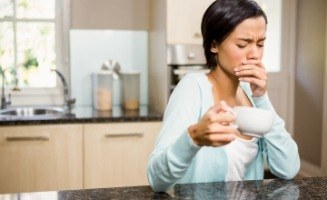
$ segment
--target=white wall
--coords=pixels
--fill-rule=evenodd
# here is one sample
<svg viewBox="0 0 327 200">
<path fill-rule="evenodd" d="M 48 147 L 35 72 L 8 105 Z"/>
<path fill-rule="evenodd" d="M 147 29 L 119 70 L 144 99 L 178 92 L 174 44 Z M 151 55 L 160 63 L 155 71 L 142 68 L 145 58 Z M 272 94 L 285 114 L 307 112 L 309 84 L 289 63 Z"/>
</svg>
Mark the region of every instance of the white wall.
<svg viewBox="0 0 327 200">
<path fill-rule="evenodd" d="M 140 72 L 140 102 L 143 106 L 148 104 L 148 48 L 148 35 L 147 31 L 107 30 L 72 30 L 70 33 L 70 47 L 71 85 L 72 95 L 76 100 L 76 106 L 88 106 L 92 105 L 92 87 L 93 89 L 91 78 L 92 73 L 100 72 L 103 62 L 110 59 L 115 60 L 119 63 L 122 70 L 136 70 Z M 113 102 L 116 106 L 120 104 L 120 95 L 119 82 L 114 82 L 114 91 Z"/>
<path fill-rule="evenodd" d="M 323 101 L 325 64 L 326 46 L 326 10 L 327 2 L 324 0 L 315 0 L 314 2 L 305 0 L 298 0 L 298 15 L 297 34 L 298 32 L 297 45 L 295 94 L 294 125 L 294 136 L 298 144 L 301 158 L 319 167 L 321 164 L 321 153 L 322 147 L 321 143 L 322 139 L 322 128 L 323 120 L 322 115 L 324 101 Z"/>
<path fill-rule="evenodd" d="M 282 49 L 281 51 L 282 44 L 281 46 L 282 22 L 282 0 L 267 1 L 265 0 L 256 0 L 265 12 L 267 16 L 268 22 L 268 26 L 266 36 L 264 57 L 263 58 L 263 62 L 268 72 L 277 72 L 281 70 L 281 55 Z"/>
<path fill-rule="evenodd" d="M 123 69 L 135 69 L 141 71 L 141 80 L 140 103 L 147 105 L 148 101 L 147 83 L 148 55 L 147 49 L 148 45 L 148 36 L 147 31 L 149 28 L 149 0 L 71 0 L 71 9 L 70 51 L 70 81 L 72 90 L 72 94 L 77 100 L 76 105 L 91 105 L 91 91 L 92 87 L 91 80 L 91 74 L 98 71 L 105 60 L 114 59 L 118 61 Z M 114 103 L 118 104 L 120 100 L 117 93 L 114 98 Z M 119 86 L 115 82 L 116 93 Z"/>
</svg>

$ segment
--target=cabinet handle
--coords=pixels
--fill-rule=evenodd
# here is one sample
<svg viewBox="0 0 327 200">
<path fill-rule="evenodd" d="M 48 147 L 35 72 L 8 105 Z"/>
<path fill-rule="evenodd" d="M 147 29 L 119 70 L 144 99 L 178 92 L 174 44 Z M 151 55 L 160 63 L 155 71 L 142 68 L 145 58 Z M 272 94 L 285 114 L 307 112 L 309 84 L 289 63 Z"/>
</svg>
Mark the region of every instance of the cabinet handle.
<svg viewBox="0 0 327 200">
<path fill-rule="evenodd" d="M 49 137 L 47 136 L 13 136 L 11 137 L 6 137 L 6 139 L 8 142 L 17 141 L 48 141 L 49 139 Z"/>
<path fill-rule="evenodd" d="M 195 57 L 195 53 L 191 52 L 188 54 L 188 59 L 191 60 L 193 60 Z"/>
<path fill-rule="evenodd" d="M 143 137 L 144 133 L 106 133 L 105 136 L 107 138 L 122 137 Z"/>
<path fill-rule="evenodd" d="M 196 38 L 202 38 L 202 34 L 198 32 L 196 32 L 193 37 Z"/>
</svg>

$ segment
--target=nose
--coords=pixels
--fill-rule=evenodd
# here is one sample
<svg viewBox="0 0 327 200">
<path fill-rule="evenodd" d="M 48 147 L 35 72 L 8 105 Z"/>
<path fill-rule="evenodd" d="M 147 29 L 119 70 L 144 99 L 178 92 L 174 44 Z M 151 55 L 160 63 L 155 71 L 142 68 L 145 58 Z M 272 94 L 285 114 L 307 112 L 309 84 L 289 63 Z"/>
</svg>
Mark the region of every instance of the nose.
<svg viewBox="0 0 327 200">
<path fill-rule="evenodd" d="M 262 51 L 263 53 L 262 47 L 258 47 L 257 45 L 252 45 L 250 49 L 249 48 L 248 56 L 247 54 L 248 59 L 258 60 L 259 59 L 262 57 Z"/>
</svg>

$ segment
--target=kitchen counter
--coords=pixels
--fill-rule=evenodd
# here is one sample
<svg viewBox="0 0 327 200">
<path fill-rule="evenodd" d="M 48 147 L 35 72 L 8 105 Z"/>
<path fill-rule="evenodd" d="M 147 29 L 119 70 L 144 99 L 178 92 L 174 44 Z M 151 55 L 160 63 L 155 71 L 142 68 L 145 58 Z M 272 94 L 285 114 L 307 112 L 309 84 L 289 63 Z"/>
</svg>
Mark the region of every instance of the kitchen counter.
<svg viewBox="0 0 327 200">
<path fill-rule="evenodd" d="M 211 199 L 285 199 L 289 200 L 296 199 L 308 199 L 312 200 L 317 199 L 326 199 L 327 195 L 327 177 L 322 178 L 299 178 L 288 181 L 279 179 L 272 179 L 261 181 L 225 182 L 194 184 L 183 184 L 177 185 L 172 189 L 165 193 L 154 193 L 149 186 L 126 187 L 114 188 L 90 189 L 82 190 L 77 190 L 57 191 L 33 193 L 6 194 L 0 195 L 0 199 L 12 200 L 43 199 L 52 200 L 89 199 L 157 199 Z"/>
<path fill-rule="evenodd" d="M 0 117 L 0 126 L 17 125 L 26 125 L 47 124 L 78 123 L 92 123 L 115 122 L 131 122 L 154 121 L 162 121 L 162 114 L 155 112 L 151 110 L 146 106 L 140 106 L 140 109 L 136 111 L 124 111 L 120 106 L 113 107 L 112 111 L 101 112 L 94 109 L 90 106 L 86 107 L 74 107 L 71 114 L 59 115 L 55 116 L 43 117 L 25 117 L 21 118 L 5 117 Z"/>
</svg>

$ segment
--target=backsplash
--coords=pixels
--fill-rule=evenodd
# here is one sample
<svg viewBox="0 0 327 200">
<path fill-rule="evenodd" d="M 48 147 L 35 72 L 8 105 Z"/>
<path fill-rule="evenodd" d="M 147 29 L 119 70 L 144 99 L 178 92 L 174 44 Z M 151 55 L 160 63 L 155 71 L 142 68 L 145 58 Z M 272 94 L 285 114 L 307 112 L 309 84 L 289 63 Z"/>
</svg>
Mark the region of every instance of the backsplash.
<svg viewBox="0 0 327 200">
<path fill-rule="evenodd" d="M 77 99 L 76 105 L 81 106 L 87 106 L 92 105 L 92 87 L 91 74 L 100 70 L 104 61 L 111 59 L 118 61 L 122 70 L 136 70 L 140 71 L 140 105 L 148 105 L 148 35 L 147 31 L 136 31 L 114 30 L 70 30 L 70 70 L 71 88 L 72 96 Z M 119 81 L 114 81 L 114 88 L 113 101 L 114 105 L 119 105 L 120 103 Z"/>
</svg>

